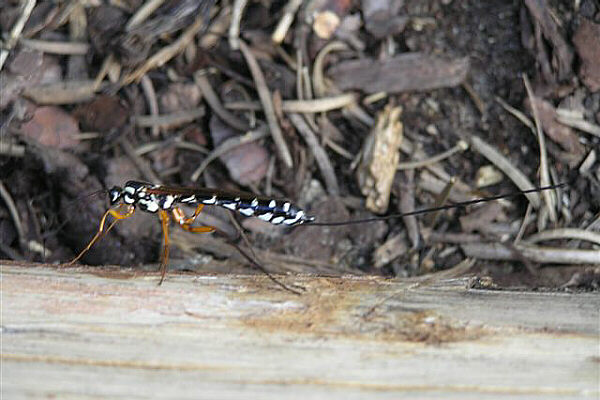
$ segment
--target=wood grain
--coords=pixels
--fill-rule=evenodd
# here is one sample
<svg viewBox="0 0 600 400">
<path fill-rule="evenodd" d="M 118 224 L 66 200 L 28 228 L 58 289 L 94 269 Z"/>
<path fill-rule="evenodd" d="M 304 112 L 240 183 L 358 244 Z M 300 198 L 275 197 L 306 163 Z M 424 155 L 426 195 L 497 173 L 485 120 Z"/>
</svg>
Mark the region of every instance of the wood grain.
<svg viewBox="0 0 600 400">
<path fill-rule="evenodd" d="M 270 399 L 293 398 L 365 398 L 556 399 L 597 398 L 599 378 L 600 296 L 592 293 L 555 293 L 481 290 L 467 289 L 467 279 L 416 281 L 388 280 L 377 277 L 284 277 L 285 283 L 305 286 L 306 293 L 300 297 L 277 289 L 261 275 L 169 275 L 162 287 L 156 287 L 157 275 L 107 268 L 58 269 L 51 266 L 2 262 L 2 393 L 8 398 L 151 398 L 198 399 L 253 398 Z"/>
</svg>

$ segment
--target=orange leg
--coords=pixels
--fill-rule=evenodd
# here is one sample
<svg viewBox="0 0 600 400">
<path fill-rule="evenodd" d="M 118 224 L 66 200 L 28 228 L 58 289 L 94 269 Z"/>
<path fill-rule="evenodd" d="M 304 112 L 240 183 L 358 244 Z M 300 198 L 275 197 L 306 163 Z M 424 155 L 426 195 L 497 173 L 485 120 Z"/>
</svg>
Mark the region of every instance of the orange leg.
<svg viewBox="0 0 600 400">
<path fill-rule="evenodd" d="M 190 218 L 186 218 L 182 210 L 178 206 L 172 210 L 173 218 L 180 224 L 181 228 L 189 232 L 196 233 L 208 233 L 213 232 L 217 229 L 211 226 L 203 226 L 195 227 L 191 226 L 195 220 L 202 210 L 204 206 L 203 204 L 199 204 L 196 209 L 194 213 Z"/>
<path fill-rule="evenodd" d="M 169 243 L 168 239 L 169 221 L 170 221 L 169 216 L 167 212 L 163 210 L 159 210 L 159 217 L 161 222 L 164 239 L 163 254 L 160 271 L 161 271 L 161 278 L 158 285 L 161 285 L 165 277 L 167 269 L 167 264 L 169 252 Z"/>
<path fill-rule="evenodd" d="M 204 205 L 199 204 L 191 218 L 186 218 L 182 210 L 177 207 L 172 210 L 174 220 L 186 231 L 194 233 L 207 233 L 215 231 L 217 229 L 210 226 L 192 227 L 191 225 L 203 209 Z M 164 247 L 163 256 L 161 264 L 161 277 L 159 285 L 163 282 L 166 274 L 168 257 L 169 252 L 168 245 L 168 232 L 169 216 L 167 212 L 163 210 L 159 210 L 159 216 L 161 221 L 164 238 Z"/>
<path fill-rule="evenodd" d="M 118 221 L 131 217 L 135 211 L 135 206 L 122 204 L 115 208 L 107 210 L 103 216 L 101 220 L 99 228 L 96 234 L 86 247 L 80 252 L 78 256 L 68 263 L 68 265 L 72 265 L 80 259 L 102 236 L 110 231 Z M 116 219 L 111 223 L 105 232 L 104 228 L 106 220 L 109 215 Z"/>
</svg>

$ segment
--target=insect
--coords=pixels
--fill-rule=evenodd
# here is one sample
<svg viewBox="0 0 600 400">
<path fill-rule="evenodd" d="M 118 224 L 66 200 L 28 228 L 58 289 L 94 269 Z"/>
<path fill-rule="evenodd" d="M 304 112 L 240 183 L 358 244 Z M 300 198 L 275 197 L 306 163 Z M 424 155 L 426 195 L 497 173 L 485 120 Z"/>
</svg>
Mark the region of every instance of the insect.
<svg viewBox="0 0 600 400">
<path fill-rule="evenodd" d="M 286 200 L 267 198 L 244 192 L 224 191 L 210 189 L 154 185 L 150 183 L 135 181 L 128 181 L 123 188 L 116 186 L 108 191 L 111 207 L 106 211 L 101 220 L 98 231 L 86 247 L 67 265 L 72 265 L 80 259 L 102 236 L 110 231 L 117 222 L 132 217 L 138 207 L 143 212 L 158 214 L 162 227 L 164 242 L 164 249 L 161 264 L 161 278 L 159 284 L 163 282 L 165 276 L 169 250 L 168 239 L 170 217 L 183 229 L 193 233 L 207 233 L 214 232 L 217 228 L 210 226 L 191 226 L 206 205 L 223 207 L 232 211 L 236 211 L 247 217 L 253 216 L 275 225 L 295 226 L 314 221 L 314 217 L 308 215 L 303 211 Z M 196 209 L 192 216 L 186 217 L 180 205 L 196 205 Z M 113 216 L 114 220 L 106 229 L 106 221 L 109 216 Z"/>
<path fill-rule="evenodd" d="M 217 228 L 210 226 L 191 226 L 206 205 L 223 207 L 248 217 L 253 216 L 275 225 L 284 225 L 292 227 L 301 225 L 320 226 L 335 226 L 364 223 L 391 219 L 443 210 L 535 192 L 557 188 L 565 185 L 560 184 L 509 193 L 405 213 L 357 220 L 321 222 L 310 216 L 287 200 L 257 196 L 251 193 L 198 188 L 156 185 L 139 181 L 128 181 L 123 188 L 116 186 L 108 191 L 111 206 L 102 217 L 97 233 L 83 250 L 68 265 L 74 264 L 104 235 L 110 231 L 118 221 L 130 218 L 138 208 L 142 211 L 157 214 L 161 222 L 164 241 L 163 256 L 161 262 L 161 277 L 159 285 L 163 282 L 166 274 L 169 249 L 169 224 L 171 217 L 184 230 L 194 233 L 213 233 Z M 180 205 L 196 205 L 195 212 L 190 217 L 186 217 Z M 106 229 L 106 222 L 109 215 L 115 219 Z"/>
</svg>

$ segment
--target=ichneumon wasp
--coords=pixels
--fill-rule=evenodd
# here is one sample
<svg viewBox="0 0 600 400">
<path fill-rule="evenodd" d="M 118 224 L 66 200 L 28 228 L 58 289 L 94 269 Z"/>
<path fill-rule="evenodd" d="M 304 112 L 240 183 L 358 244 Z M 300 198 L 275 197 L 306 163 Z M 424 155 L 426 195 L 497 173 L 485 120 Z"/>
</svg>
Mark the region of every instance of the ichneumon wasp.
<svg viewBox="0 0 600 400">
<path fill-rule="evenodd" d="M 293 227 L 302 225 L 313 226 L 335 226 L 364 223 L 392 219 L 444 210 L 546 190 L 554 189 L 565 185 L 560 184 L 509 193 L 404 213 L 358 220 L 340 221 L 316 221 L 315 217 L 310 216 L 287 200 L 257 196 L 251 193 L 189 187 L 155 185 L 138 181 L 128 181 L 123 188 L 116 186 L 108 191 L 111 207 L 106 211 L 101 219 L 98 231 L 86 247 L 68 265 L 74 264 L 102 237 L 110 231 L 117 222 L 132 217 L 138 207 L 143 212 L 157 214 L 161 222 L 164 244 L 159 285 L 163 282 L 166 274 L 169 251 L 169 225 L 171 218 L 184 230 L 193 233 L 213 233 L 217 228 L 210 226 L 191 226 L 206 205 L 222 207 L 249 217 L 253 216 L 275 225 L 283 225 Z M 195 212 L 190 217 L 186 217 L 180 205 L 191 205 L 196 206 Z M 115 218 L 106 229 L 106 223 L 109 216 Z M 243 255 L 255 264 L 257 263 L 238 248 Z M 282 285 L 267 273 L 270 278 Z"/>
<path fill-rule="evenodd" d="M 145 212 L 157 214 L 161 222 L 164 241 L 164 250 L 161 265 L 161 279 L 159 285 L 164 280 L 169 252 L 169 223 L 172 217 L 183 230 L 194 233 L 211 233 L 217 229 L 211 226 L 191 226 L 205 205 L 219 206 L 239 213 L 245 216 L 255 216 L 264 221 L 277 225 L 281 224 L 291 226 L 312 222 L 315 218 L 306 215 L 304 211 L 291 204 L 289 201 L 258 196 L 250 193 L 198 188 L 154 185 L 149 183 L 137 181 L 128 181 L 123 188 L 116 186 L 108 191 L 111 206 L 102 217 L 98 231 L 89 243 L 70 264 L 77 262 L 100 238 L 111 230 L 117 222 L 133 216 L 137 208 Z M 190 218 L 184 215 L 181 205 L 196 205 L 195 213 Z M 114 220 L 106 229 L 106 223 L 108 216 L 112 216 Z"/>
</svg>

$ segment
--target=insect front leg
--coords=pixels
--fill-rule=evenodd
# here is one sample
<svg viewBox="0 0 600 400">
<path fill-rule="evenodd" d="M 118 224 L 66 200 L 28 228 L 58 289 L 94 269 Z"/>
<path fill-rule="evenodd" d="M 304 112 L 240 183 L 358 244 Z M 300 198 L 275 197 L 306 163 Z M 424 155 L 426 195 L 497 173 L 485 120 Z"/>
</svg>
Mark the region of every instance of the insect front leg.
<svg viewBox="0 0 600 400">
<path fill-rule="evenodd" d="M 81 258 L 102 236 L 110 231 L 118 221 L 131 217 L 135 211 L 135 207 L 132 205 L 121 204 L 115 208 L 112 208 L 106 211 L 101 220 L 99 228 L 96 234 L 89 243 L 79 254 L 79 255 L 69 262 L 67 265 L 71 266 Z M 109 225 L 108 229 L 104 230 L 106 220 L 109 215 L 116 219 Z"/>
</svg>

